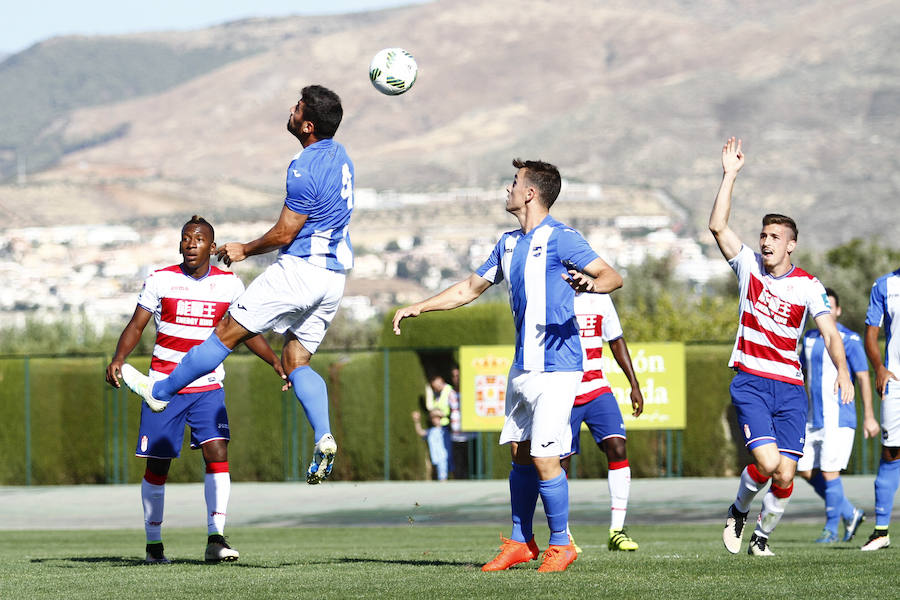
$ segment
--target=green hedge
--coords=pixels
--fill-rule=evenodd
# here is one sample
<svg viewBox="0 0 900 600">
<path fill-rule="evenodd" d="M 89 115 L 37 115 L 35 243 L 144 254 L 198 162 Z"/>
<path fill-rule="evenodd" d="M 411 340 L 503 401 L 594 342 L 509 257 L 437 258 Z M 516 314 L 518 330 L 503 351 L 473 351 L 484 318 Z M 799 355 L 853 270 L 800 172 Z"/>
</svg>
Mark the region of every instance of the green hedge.
<svg viewBox="0 0 900 600">
<path fill-rule="evenodd" d="M 732 475 L 738 472 L 739 462 L 746 455 L 741 439 L 734 440 L 730 434 L 731 404 L 728 389 L 733 372 L 726 367 L 731 350 L 731 344 L 711 344 L 702 346 L 690 345 L 686 346 L 686 427 L 682 434 L 682 475 L 687 476 L 715 476 Z M 666 446 L 664 437 L 658 431 L 634 431 L 628 433 L 627 452 L 634 477 L 653 477 L 663 475 Z M 576 458 L 577 477 L 605 477 L 607 470 L 606 457 L 587 432 L 581 432 L 581 454 Z M 673 470 L 677 467 L 677 457 L 672 456 Z"/>
<path fill-rule="evenodd" d="M 144 471 L 144 461 L 133 456 L 140 411 L 139 399 L 127 392 L 116 393 L 102 381 L 106 358 L 28 358 L 31 412 L 31 484 L 60 484 L 139 481 Z M 355 352 L 322 352 L 314 358 L 313 367 L 326 379 L 330 393 L 332 427 L 340 447 L 333 478 L 343 480 L 379 480 L 384 478 L 385 357 L 388 357 L 390 479 L 420 480 L 427 469 L 427 444 L 416 436 L 410 418 L 424 389 L 425 377 L 420 355 L 427 351 L 398 348 L 381 351 Z M 302 477 L 313 446 L 312 434 L 292 392 L 281 393 L 280 384 L 270 367 L 249 354 L 236 354 L 227 360 L 226 394 L 233 438 L 228 451 L 234 480 L 277 481 Z M 687 427 L 682 436 L 683 475 L 689 476 L 722 476 L 736 474 L 748 456 L 734 427 L 728 387 L 733 373 L 726 367 L 730 344 L 687 345 Z M 0 432 L 0 485 L 26 484 L 25 427 L 25 359 L 0 359 L 0 408 L 4 417 Z M 629 434 L 628 451 L 634 477 L 661 476 L 665 445 L 660 432 L 636 431 Z M 509 448 L 497 445 L 497 433 L 483 433 L 480 442 L 484 477 L 505 478 L 509 469 Z M 577 477 L 598 477 L 606 474 L 606 459 L 587 434 L 582 434 L 582 454 L 575 460 Z M 202 455 L 185 447 L 170 471 L 170 481 L 200 481 L 204 472 Z M 870 472 L 877 461 L 877 440 L 868 440 L 868 463 L 854 459 L 850 472 Z M 459 325 L 429 317 L 413 321 L 419 327 L 453 329 Z M 133 360 L 137 368 L 148 368 L 148 358 Z M 125 421 L 115 418 L 121 406 Z M 452 336 L 461 342 L 462 332 Z"/>
</svg>

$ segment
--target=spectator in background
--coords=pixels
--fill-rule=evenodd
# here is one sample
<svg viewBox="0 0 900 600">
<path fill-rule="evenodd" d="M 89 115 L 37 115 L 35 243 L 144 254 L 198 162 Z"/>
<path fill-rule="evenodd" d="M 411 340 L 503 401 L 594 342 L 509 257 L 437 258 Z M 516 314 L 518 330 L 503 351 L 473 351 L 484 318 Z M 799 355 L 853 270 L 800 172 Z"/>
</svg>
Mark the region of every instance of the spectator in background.
<svg viewBox="0 0 900 600">
<path fill-rule="evenodd" d="M 452 386 L 446 383 L 445 379 L 440 374 L 433 374 L 428 377 L 425 393 L 425 409 L 430 413 L 437 411 L 440 415 L 440 421 L 441 433 L 447 457 L 449 471 L 453 471 L 452 441 L 451 424 L 452 406 L 456 405 L 457 420 L 458 424 L 458 396 Z"/>
<path fill-rule="evenodd" d="M 439 409 L 435 408 L 428 411 L 430 426 L 426 431 L 421 424 L 421 413 L 417 410 L 412 412 L 411 415 L 417 435 L 425 439 L 428 445 L 430 460 L 434 470 L 435 478 L 440 481 L 447 481 L 449 471 L 449 455 L 445 442 L 445 428 L 441 424 L 445 414 Z"/>
</svg>

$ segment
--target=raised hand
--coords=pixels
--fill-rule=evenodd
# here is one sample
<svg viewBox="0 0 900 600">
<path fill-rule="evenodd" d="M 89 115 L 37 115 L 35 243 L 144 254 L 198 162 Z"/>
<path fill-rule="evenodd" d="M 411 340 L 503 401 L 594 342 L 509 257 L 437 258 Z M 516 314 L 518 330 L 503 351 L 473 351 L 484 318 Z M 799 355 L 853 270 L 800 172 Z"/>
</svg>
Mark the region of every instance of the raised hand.
<svg viewBox="0 0 900 600">
<path fill-rule="evenodd" d="M 731 136 L 723 147 L 722 154 L 722 160 L 723 168 L 726 173 L 731 173 L 736 174 L 744 166 L 744 155 L 742 151 L 742 141 Z"/>
</svg>

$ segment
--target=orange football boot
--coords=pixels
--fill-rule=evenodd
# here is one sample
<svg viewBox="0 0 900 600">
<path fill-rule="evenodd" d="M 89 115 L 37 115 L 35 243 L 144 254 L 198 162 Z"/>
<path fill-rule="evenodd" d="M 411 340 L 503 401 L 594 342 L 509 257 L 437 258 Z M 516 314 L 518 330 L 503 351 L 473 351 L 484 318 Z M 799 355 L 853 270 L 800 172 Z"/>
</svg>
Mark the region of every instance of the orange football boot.
<svg viewBox="0 0 900 600">
<path fill-rule="evenodd" d="M 540 552 L 533 538 L 527 543 L 520 542 L 505 538 L 501 534 L 501 542 L 500 553 L 492 560 L 481 567 L 483 571 L 501 571 L 517 564 L 534 560 L 539 556 Z"/>
<path fill-rule="evenodd" d="M 558 572 L 565 571 L 568 566 L 577 559 L 577 552 L 573 543 L 566 545 L 550 545 L 544 553 L 544 557 L 541 565 L 538 569 L 538 572 Z"/>
</svg>

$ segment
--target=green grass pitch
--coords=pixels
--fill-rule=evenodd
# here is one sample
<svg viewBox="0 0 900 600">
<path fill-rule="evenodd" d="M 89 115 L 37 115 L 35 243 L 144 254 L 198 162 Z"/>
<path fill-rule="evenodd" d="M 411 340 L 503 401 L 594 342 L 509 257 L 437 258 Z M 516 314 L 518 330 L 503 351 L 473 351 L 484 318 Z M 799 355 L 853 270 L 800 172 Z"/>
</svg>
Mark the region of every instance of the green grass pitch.
<svg viewBox="0 0 900 600">
<path fill-rule="evenodd" d="M 495 554 L 501 532 L 508 534 L 507 525 L 449 526 L 266 528 L 239 527 L 228 530 L 230 542 L 242 553 L 238 563 L 207 565 L 202 560 L 206 537 L 201 529 L 165 529 L 166 554 L 175 562 L 171 565 L 143 565 L 143 534 L 142 530 L 26 531 L 0 531 L 0 599 L 56 598 L 77 599 L 132 598 L 212 600 L 259 598 L 478 598 L 644 598 L 664 600 L 679 598 L 897 598 L 900 581 L 896 549 L 865 553 L 858 550 L 872 526 L 866 522 L 854 543 L 822 545 L 812 543 L 820 527 L 784 522 L 771 540 L 777 556 L 768 558 L 728 554 L 721 545 L 721 525 L 672 525 L 636 526 L 628 529 L 641 546 L 634 554 L 607 551 L 605 529 L 593 525 L 573 528 L 584 553 L 564 574 L 537 574 L 538 560 L 501 573 L 481 573 L 480 566 Z M 547 534 L 543 519 L 536 519 L 539 545 L 544 549 Z"/>
</svg>

